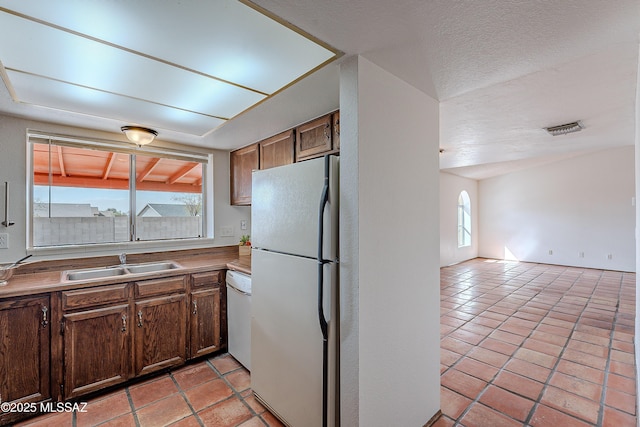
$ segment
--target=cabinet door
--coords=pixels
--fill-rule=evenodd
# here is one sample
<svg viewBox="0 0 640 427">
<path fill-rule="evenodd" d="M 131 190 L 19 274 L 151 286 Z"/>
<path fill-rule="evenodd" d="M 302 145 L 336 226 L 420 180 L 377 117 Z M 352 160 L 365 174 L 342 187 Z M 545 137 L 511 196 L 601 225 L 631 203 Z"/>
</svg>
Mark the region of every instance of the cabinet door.
<svg viewBox="0 0 640 427">
<path fill-rule="evenodd" d="M 217 351 L 221 347 L 220 326 L 220 309 L 221 295 L 220 286 L 191 292 L 190 339 L 190 355 L 192 358 Z"/>
<path fill-rule="evenodd" d="M 134 348 L 135 370 L 137 376 L 184 363 L 186 359 L 186 313 L 186 294 L 179 294 L 160 297 L 136 302 L 134 307 L 135 317 Z"/>
<path fill-rule="evenodd" d="M 268 169 L 274 167 L 286 165 L 290 164 L 294 162 L 294 134 L 293 130 L 289 130 L 260 142 L 260 169 Z"/>
<path fill-rule="evenodd" d="M 251 205 L 251 171 L 259 169 L 259 144 L 253 144 L 253 145 L 230 152 L 230 205 Z"/>
<path fill-rule="evenodd" d="M 64 314 L 63 318 L 64 326 L 64 398 L 71 398 L 123 382 L 131 376 L 131 329 L 133 325 L 130 318 L 129 304 L 113 306 L 97 309 Z"/>
<path fill-rule="evenodd" d="M 302 125 L 297 128 L 296 139 L 296 161 L 304 160 L 315 157 L 332 150 L 331 114 L 325 116 Z"/>
<path fill-rule="evenodd" d="M 0 394 L 3 402 L 35 402 L 45 400 L 50 397 L 50 364 L 49 359 L 50 337 L 50 328 L 49 323 L 50 313 L 49 296 L 32 297 L 0 302 Z M 0 413 L 0 424 L 11 415 Z"/>
</svg>

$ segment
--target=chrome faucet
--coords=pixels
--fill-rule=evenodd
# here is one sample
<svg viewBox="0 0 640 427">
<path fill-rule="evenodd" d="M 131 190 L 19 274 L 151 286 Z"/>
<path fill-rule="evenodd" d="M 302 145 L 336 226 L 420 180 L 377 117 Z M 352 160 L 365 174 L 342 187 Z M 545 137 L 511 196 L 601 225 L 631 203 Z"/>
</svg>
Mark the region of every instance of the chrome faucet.
<svg viewBox="0 0 640 427">
<path fill-rule="evenodd" d="M 126 263 L 126 253 L 121 253 L 119 256 L 120 263 L 121 265 L 125 265 Z"/>
</svg>

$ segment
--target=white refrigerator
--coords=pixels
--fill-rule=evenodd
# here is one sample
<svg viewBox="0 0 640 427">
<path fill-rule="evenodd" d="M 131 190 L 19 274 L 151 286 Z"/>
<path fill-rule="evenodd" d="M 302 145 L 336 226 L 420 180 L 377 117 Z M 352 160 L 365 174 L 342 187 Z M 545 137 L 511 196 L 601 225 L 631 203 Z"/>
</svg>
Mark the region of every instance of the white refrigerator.
<svg viewBox="0 0 640 427">
<path fill-rule="evenodd" d="M 335 156 L 326 157 L 254 172 L 252 176 L 252 259 L 251 386 L 256 397 L 288 427 L 339 426 L 339 382 L 338 355 L 339 351 L 338 248 L 338 221 L 339 197 L 338 188 L 339 158 Z"/>
</svg>

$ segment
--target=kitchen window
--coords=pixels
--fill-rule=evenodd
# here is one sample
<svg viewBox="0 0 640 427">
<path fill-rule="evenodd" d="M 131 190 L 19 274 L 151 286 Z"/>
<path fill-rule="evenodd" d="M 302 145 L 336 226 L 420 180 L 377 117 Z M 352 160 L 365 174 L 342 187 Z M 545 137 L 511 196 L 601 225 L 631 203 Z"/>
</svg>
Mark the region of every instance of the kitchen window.
<svg viewBox="0 0 640 427">
<path fill-rule="evenodd" d="M 458 215 L 458 247 L 465 247 L 471 245 L 471 214 L 470 197 L 466 191 L 462 191 L 458 198 L 458 205 L 457 209 Z"/>
<path fill-rule="evenodd" d="M 200 238 L 205 236 L 203 207 L 206 203 L 202 189 L 209 155 L 150 147 L 134 148 L 130 145 L 113 141 L 89 140 L 61 136 L 30 133 L 31 173 L 30 246 L 34 248 L 58 246 L 107 244 L 135 241 L 150 241 Z"/>
</svg>

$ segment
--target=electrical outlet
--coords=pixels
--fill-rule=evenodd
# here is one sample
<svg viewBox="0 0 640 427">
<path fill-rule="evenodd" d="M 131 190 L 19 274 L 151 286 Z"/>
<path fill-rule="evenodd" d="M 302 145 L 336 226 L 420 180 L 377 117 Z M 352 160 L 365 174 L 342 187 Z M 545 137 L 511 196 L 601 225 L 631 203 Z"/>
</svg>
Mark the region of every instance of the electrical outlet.
<svg viewBox="0 0 640 427">
<path fill-rule="evenodd" d="M 608 260 L 612 260 L 612 256 L 613 258 L 612 254 L 607 254 L 607 258 Z"/>
<path fill-rule="evenodd" d="M 234 236 L 234 231 L 233 226 L 224 226 L 220 228 L 220 237 L 230 237 Z"/>
<path fill-rule="evenodd" d="M 9 245 L 9 237 L 7 233 L 0 233 L 0 249 L 8 249 Z"/>
<path fill-rule="evenodd" d="M 553 255 L 553 250 L 550 249 L 548 252 L 549 255 Z"/>
<path fill-rule="evenodd" d="M 246 230 L 247 228 L 247 221 L 245 220 L 241 220 L 241 227 L 240 225 L 241 230 Z"/>
</svg>

